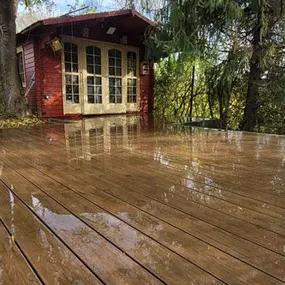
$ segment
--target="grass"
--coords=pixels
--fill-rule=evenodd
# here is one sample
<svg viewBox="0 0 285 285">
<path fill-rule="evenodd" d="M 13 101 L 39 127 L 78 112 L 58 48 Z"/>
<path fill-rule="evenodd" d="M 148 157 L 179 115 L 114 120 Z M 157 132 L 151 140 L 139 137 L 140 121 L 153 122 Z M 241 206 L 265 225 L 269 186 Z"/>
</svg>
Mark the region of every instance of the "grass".
<svg viewBox="0 0 285 285">
<path fill-rule="evenodd" d="M 35 125 L 44 123 L 42 120 L 35 116 L 30 116 L 19 119 L 17 118 L 11 118 L 5 119 L 0 117 L 0 129 L 3 128 L 11 128 L 25 126 L 33 126 Z"/>
</svg>

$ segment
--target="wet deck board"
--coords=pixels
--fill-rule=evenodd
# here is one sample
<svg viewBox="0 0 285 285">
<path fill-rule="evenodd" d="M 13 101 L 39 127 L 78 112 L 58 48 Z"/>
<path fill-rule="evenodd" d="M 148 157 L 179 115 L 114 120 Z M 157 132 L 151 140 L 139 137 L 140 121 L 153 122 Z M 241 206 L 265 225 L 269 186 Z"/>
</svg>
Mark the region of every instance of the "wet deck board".
<svg viewBox="0 0 285 285">
<path fill-rule="evenodd" d="M 2 222 L 0 221 L 0 285 L 9 284 L 37 285 L 43 284 L 37 277 L 35 273 L 19 250 L 16 244 L 12 240 L 11 236 L 5 228 Z"/>
<path fill-rule="evenodd" d="M 13 193 L 2 182 L 0 185 L 0 215 L 3 220 L 14 237 L 17 244 L 25 253 L 31 264 L 33 264 L 44 283 L 51 284 L 69 284 L 69 282 L 82 282 L 94 284 L 101 284 L 95 277 L 74 255 L 48 228 L 37 219 Z M 30 200 L 35 201 L 32 193 L 30 193 Z"/>
<path fill-rule="evenodd" d="M 157 142 L 154 135 L 150 133 L 140 136 L 135 153 L 127 149 L 122 153 L 120 149 L 124 141 L 119 134 L 113 137 L 114 149 L 91 156 L 85 144 L 78 149 L 87 155 L 72 162 L 67 154 L 74 151 L 70 146 L 74 143 L 70 138 L 67 152 L 66 136 L 59 127 L 47 127 L 39 137 L 39 127 L 29 131 L 27 136 L 23 136 L 25 132 L 21 129 L 9 133 L 9 137 L 2 137 L 1 145 L 5 151 L 0 154 L 0 162 L 2 169 L 1 179 L 9 186 L 13 183 L 13 191 L 30 207 L 29 211 L 50 228 L 55 239 L 60 239 L 71 249 L 75 259 L 79 258 L 93 277 L 97 276 L 106 284 L 170 284 L 285 284 L 285 254 L 284 209 L 279 205 L 276 193 L 269 193 L 255 189 L 267 203 L 264 208 L 261 200 L 255 199 L 249 195 L 240 195 L 241 183 L 231 192 L 224 185 L 221 190 L 224 195 L 218 195 L 217 187 L 212 187 L 204 181 L 208 171 L 193 172 L 189 180 L 194 181 L 196 188 L 189 191 L 194 184 L 184 184 L 189 170 L 182 167 L 188 162 L 183 160 L 183 146 L 178 151 L 175 146 L 175 134 L 171 136 L 159 137 L 161 145 L 170 145 L 174 162 L 170 167 L 164 166 L 153 159 L 151 150 Z M 58 137 L 54 142 L 49 143 L 45 134 L 47 130 Z M 220 184 L 226 178 L 217 175 L 217 180 Z M 94 250 L 94 243 L 100 243 L 100 250 Z M 268 201 L 266 195 L 270 195 L 273 200 Z M 28 151 L 18 145 L 28 146 Z M 68 225 L 66 229 L 57 222 Z M 100 149 L 105 146 L 94 145 Z M 44 218 L 44 212 L 50 213 Z M 218 173 L 225 173 L 222 168 Z M 51 213 L 56 216 L 51 219 Z M 31 196 L 35 197 L 33 203 Z"/>
</svg>

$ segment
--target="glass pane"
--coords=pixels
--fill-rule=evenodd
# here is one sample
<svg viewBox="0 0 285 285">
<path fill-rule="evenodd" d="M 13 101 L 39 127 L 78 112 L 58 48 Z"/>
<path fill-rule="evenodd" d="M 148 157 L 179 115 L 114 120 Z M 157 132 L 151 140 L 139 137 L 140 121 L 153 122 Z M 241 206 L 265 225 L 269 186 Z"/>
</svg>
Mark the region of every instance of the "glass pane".
<svg viewBox="0 0 285 285">
<path fill-rule="evenodd" d="M 73 64 L 73 72 L 76 72 L 77 74 L 78 70 L 78 64 Z"/>
<path fill-rule="evenodd" d="M 133 96 L 133 103 L 136 103 L 136 100 L 137 96 Z"/>
<path fill-rule="evenodd" d="M 94 96 L 88 96 L 88 103 L 94 103 Z"/>
<path fill-rule="evenodd" d="M 72 83 L 75 84 L 79 84 L 79 79 L 78 75 L 73 75 L 72 78 Z"/>
<path fill-rule="evenodd" d="M 65 62 L 71 62 L 71 54 L 66 52 L 65 52 L 64 56 L 65 54 Z"/>
<path fill-rule="evenodd" d="M 79 95 L 74 95 L 74 103 L 77 103 L 75 104 L 79 103 Z"/>
<path fill-rule="evenodd" d="M 132 87 L 128 87 L 127 90 L 127 94 L 130 95 L 132 94 Z"/>
<path fill-rule="evenodd" d="M 122 79 L 120 78 L 115 78 L 115 85 L 119 87 L 122 85 Z"/>
<path fill-rule="evenodd" d="M 88 86 L 87 89 L 88 94 L 94 94 L 94 86 Z"/>
<path fill-rule="evenodd" d="M 116 68 L 116 76 L 121 76 L 121 68 Z"/>
<path fill-rule="evenodd" d="M 71 64 L 69 63 L 65 63 L 65 72 L 71 72 Z"/>
<path fill-rule="evenodd" d="M 77 45 L 73 44 L 71 44 L 71 51 L 77 53 Z"/>
<path fill-rule="evenodd" d="M 102 87 L 100 86 L 96 86 L 95 89 L 95 94 L 102 94 Z"/>
<path fill-rule="evenodd" d="M 136 86 L 136 79 L 133 79 L 133 83 L 132 81 L 133 86 Z"/>
<path fill-rule="evenodd" d="M 115 78 L 109 78 L 109 85 L 111 86 L 115 86 Z"/>
<path fill-rule="evenodd" d="M 121 52 L 119 50 L 115 50 L 115 56 L 119 58 L 121 58 Z"/>
<path fill-rule="evenodd" d="M 116 50 L 112 49 L 108 51 L 109 55 L 109 57 L 114 57 L 115 55 L 115 51 Z"/>
<path fill-rule="evenodd" d="M 79 85 L 74 85 L 73 88 L 73 93 L 78 94 L 79 92 Z"/>
<path fill-rule="evenodd" d="M 94 53 L 95 55 L 99 55 L 100 57 L 101 54 L 101 52 L 100 48 L 96 47 L 94 47 Z"/>
<path fill-rule="evenodd" d="M 109 102 L 111 103 L 115 103 L 115 96 L 114 95 L 110 95 L 109 98 Z"/>
<path fill-rule="evenodd" d="M 66 98 L 67 103 L 72 103 L 72 95 L 68 94 L 67 93 Z"/>
<path fill-rule="evenodd" d="M 114 95 L 115 93 L 115 87 L 109 87 L 109 93 L 110 95 Z"/>
<path fill-rule="evenodd" d="M 93 64 L 93 56 L 91 55 L 87 55 L 87 59 L 85 60 L 87 60 L 87 64 Z"/>
<path fill-rule="evenodd" d="M 101 57 L 96 56 L 95 59 L 95 64 L 100 65 L 101 65 Z"/>
<path fill-rule="evenodd" d="M 72 86 L 70 85 L 66 85 L 66 93 L 72 94 Z"/>
<path fill-rule="evenodd" d="M 94 73 L 94 66 L 92 65 L 87 65 L 87 73 L 95 74 Z"/>
<path fill-rule="evenodd" d="M 87 84 L 90 85 L 94 85 L 94 77 L 92 76 L 87 76 Z M 96 79 L 97 81 L 97 78 Z"/>
<path fill-rule="evenodd" d="M 98 85 L 102 85 L 102 81 L 101 77 L 96 77 L 95 80 L 95 84 Z"/>
<path fill-rule="evenodd" d="M 115 75 L 115 68 L 113 67 L 109 67 L 109 75 Z"/>
<path fill-rule="evenodd" d="M 136 87 L 133 87 L 133 93 L 131 94 L 136 95 L 137 94 L 136 89 Z"/>
<path fill-rule="evenodd" d="M 115 59 L 113 58 L 109 58 L 109 66 L 115 66 Z"/>
<path fill-rule="evenodd" d="M 116 87 L 115 90 L 115 94 L 117 95 L 121 95 L 122 93 L 121 87 Z"/>
<path fill-rule="evenodd" d="M 72 62 L 74 63 L 78 63 L 78 58 L 77 54 L 74 54 L 73 52 L 72 57 Z"/>
<path fill-rule="evenodd" d="M 121 67 L 121 59 L 116 59 L 116 65 L 117 67 Z"/>
<path fill-rule="evenodd" d="M 95 74 L 101 74 L 101 66 L 96 65 L 95 68 Z"/>
<path fill-rule="evenodd" d="M 65 79 L 66 77 L 66 84 L 71 84 L 72 82 L 72 76 L 67 74 L 66 73 Z"/>
<path fill-rule="evenodd" d="M 95 95 L 95 102 L 101 104 L 102 102 L 102 96 L 98 95 Z"/>
</svg>

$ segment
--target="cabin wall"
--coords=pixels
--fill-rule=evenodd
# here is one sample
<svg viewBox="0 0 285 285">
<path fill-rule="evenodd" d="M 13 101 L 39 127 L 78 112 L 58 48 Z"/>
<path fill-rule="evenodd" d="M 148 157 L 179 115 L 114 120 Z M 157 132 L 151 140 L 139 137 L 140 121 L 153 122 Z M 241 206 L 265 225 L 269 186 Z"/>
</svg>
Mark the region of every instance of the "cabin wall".
<svg viewBox="0 0 285 285">
<path fill-rule="evenodd" d="M 38 41 L 34 42 L 34 53 L 35 57 L 34 68 L 36 73 L 35 76 L 35 89 L 34 91 L 36 100 L 34 104 L 37 106 L 38 115 L 44 117 L 60 117 L 64 116 L 63 105 L 62 74 L 61 55 L 60 51 L 55 53 L 50 47 L 46 48 L 43 39 L 42 42 Z M 140 75 L 140 103 L 139 110 L 142 115 L 152 113 L 153 109 L 154 77 L 153 68 L 151 67 L 149 75 Z M 140 55 L 140 62 L 144 61 L 141 50 Z"/>
<path fill-rule="evenodd" d="M 37 42 L 35 45 L 36 78 L 36 94 L 37 102 L 38 114 L 43 117 L 54 117 L 63 116 L 62 86 L 61 66 L 60 55 L 53 52 L 51 48 L 43 48 L 41 42 Z"/>
<path fill-rule="evenodd" d="M 63 115 L 63 109 L 62 86 L 62 76 L 60 54 L 58 53 L 54 53 L 50 47 L 42 56 L 43 73 L 42 82 L 43 92 L 42 97 L 43 95 L 42 104 L 42 113 L 43 117 L 48 116 L 54 117 Z"/>
</svg>

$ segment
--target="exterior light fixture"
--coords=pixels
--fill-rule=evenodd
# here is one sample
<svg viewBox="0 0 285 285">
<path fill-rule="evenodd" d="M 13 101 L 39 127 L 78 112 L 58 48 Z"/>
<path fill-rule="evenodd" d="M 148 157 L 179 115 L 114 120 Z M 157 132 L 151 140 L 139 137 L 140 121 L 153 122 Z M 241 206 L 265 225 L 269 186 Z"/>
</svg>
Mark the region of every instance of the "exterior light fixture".
<svg viewBox="0 0 285 285">
<path fill-rule="evenodd" d="M 116 28 L 115 27 L 111 27 L 107 30 L 107 34 L 110 35 L 111 35 L 115 32 Z"/>
<path fill-rule="evenodd" d="M 55 50 L 55 52 L 60 50 L 62 49 L 62 45 L 60 40 L 58 38 L 54 38 L 51 42 L 51 46 L 53 50 L 54 52 Z"/>
</svg>

